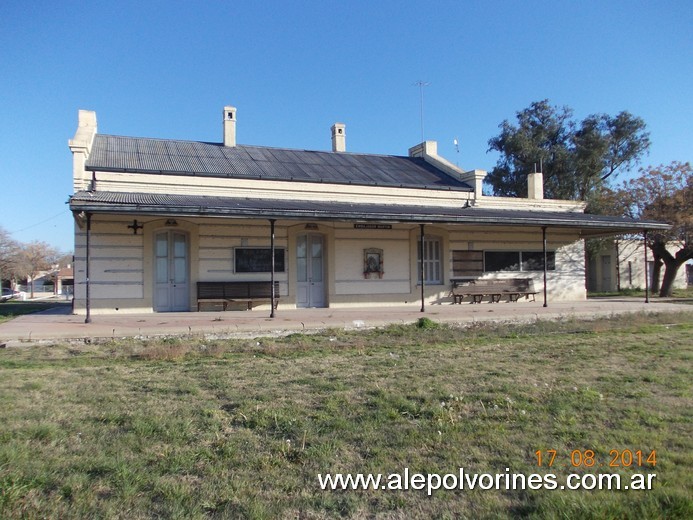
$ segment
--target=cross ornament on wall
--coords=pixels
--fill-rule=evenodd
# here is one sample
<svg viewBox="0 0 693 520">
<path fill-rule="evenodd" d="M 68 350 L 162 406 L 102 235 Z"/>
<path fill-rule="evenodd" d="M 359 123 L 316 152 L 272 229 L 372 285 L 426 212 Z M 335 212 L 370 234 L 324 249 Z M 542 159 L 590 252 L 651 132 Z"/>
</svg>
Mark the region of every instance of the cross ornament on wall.
<svg viewBox="0 0 693 520">
<path fill-rule="evenodd" d="M 138 222 L 136 218 L 133 222 L 133 224 L 127 226 L 128 228 L 133 229 L 133 234 L 135 235 L 139 234 L 136 232 L 140 229 L 143 229 L 143 225 L 138 224 Z"/>
</svg>

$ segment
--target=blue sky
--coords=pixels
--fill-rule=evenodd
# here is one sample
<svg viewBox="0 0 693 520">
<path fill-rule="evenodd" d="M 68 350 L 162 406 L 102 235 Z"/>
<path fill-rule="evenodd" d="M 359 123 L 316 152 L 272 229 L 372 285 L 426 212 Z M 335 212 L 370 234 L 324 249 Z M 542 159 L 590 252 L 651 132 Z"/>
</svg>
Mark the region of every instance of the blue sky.
<svg viewBox="0 0 693 520">
<path fill-rule="evenodd" d="M 346 123 L 348 151 L 403 155 L 421 139 L 418 79 L 426 81 L 424 107 L 425 138 L 439 141 L 439 153 L 465 168 L 493 169 L 497 156 L 487 152 L 489 138 L 498 134 L 498 125 L 534 101 L 548 98 L 553 104 L 573 108 L 577 119 L 596 112 L 614 115 L 624 109 L 646 120 L 653 144 L 644 165 L 692 160 L 693 126 L 693 2 L 596 1 L 352 1 L 260 2 L 220 1 L 16 2 L 0 1 L 0 225 L 20 241 L 43 240 L 65 251 L 73 249 L 72 218 L 65 203 L 71 193 L 71 155 L 66 143 L 76 130 L 78 108 L 96 110 L 100 133 L 221 142 L 221 110 L 226 103 L 238 107 L 238 143 L 321 150 L 330 149 L 330 126 L 337 121 Z M 456 137 L 461 145 L 458 154 L 452 142 Z"/>
</svg>

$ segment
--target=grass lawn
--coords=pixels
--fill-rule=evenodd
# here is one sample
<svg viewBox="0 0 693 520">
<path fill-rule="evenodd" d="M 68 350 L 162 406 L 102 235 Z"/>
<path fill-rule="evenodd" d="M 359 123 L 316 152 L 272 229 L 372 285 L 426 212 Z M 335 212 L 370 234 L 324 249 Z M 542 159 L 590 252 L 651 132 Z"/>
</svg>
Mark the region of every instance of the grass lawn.
<svg viewBox="0 0 693 520">
<path fill-rule="evenodd" d="M 632 297 L 645 298 L 645 293 L 644 289 L 625 289 L 615 292 L 592 292 L 588 293 L 588 297 Z M 676 288 L 673 290 L 671 298 L 680 299 L 682 303 L 689 303 L 687 300 L 693 299 L 693 285 L 685 288 Z M 658 293 L 650 293 L 650 297 L 655 301 L 659 298 Z"/>
<path fill-rule="evenodd" d="M 71 307 L 71 302 L 51 300 L 43 301 L 28 301 L 11 300 L 0 303 L 0 323 L 1 323 L 22 315 L 34 313 L 58 307 Z"/>
<path fill-rule="evenodd" d="M 462 330 L 429 322 L 358 332 L 333 331 L 275 339 L 208 341 L 196 338 L 86 345 L 63 345 L 2 349 L 0 353 L 0 518 L 511 518 L 693 518 L 691 479 L 693 464 L 693 312 L 675 314 L 626 316 L 589 322 L 569 321 L 510 326 L 488 324 Z M 429 498 L 425 490 L 320 490 L 318 473 L 404 473 L 406 467 L 412 473 L 506 473 L 554 473 L 561 485 L 569 473 L 656 474 L 653 490 L 437 490 Z M 611 450 L 656 453 L 656 464 L 610 466 Z M 595 467 L 571 466 L 571 452 L 594 450 Z M 538 466 L 536 451 L 557 450 L 553 467 Z"/>
</svg>

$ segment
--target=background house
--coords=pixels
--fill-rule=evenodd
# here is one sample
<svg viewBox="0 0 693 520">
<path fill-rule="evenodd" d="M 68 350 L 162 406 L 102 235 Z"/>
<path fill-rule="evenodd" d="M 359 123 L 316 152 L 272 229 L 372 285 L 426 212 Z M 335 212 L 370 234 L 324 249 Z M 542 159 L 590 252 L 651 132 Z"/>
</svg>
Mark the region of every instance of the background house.
<svg viewBox="0 0 693 520">
<path fill-rule="evenodd" d="M 587 289 L 591 292 L 614 292 L 627 289 L 645 289 L 645 253 L 643 240 L 633 239 L 611 240 L 599 251 L 587 258 Z M 675 288 L 687 288 L 687 268 L 685 264 L 679 270 L 674 284 Z M 647 278 L 652 284 L 654 263 L 652 252 L 647 250 Z M 679 248 L 676 243 L 667 248 L 674 254 Z M 663 265 L 659 282 L 664 273 Z"/>
<path fill-rule="evenodd" d="M 56 279 L 57 283 L 56 294 L 67 295 L 72 295 L 74 288 L 74 272 L 73 267 L 70 263 L 67 266 L 63 267 L 58 271 Z"/>
</svg>

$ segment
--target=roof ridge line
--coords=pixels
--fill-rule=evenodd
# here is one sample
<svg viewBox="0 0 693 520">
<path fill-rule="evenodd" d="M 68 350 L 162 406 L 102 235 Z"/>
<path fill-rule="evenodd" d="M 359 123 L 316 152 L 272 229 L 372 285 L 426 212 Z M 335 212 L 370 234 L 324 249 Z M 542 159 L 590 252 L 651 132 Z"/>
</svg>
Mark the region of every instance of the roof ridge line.
<svg viewBox="0 0 693 520">
<path fill-rule="evenodd" d="M 334 154 L 359 156 L 400 158 L 412 160 L 422 158 L 405 155 L 362 152 L 353 152 L 349 151 L 341 152 L 333 152 L 329 150 L 321 150 L 302 148 L 292 148 L 276 146 L 237 144 L 234 148 L 252 148 L 273 150 L 292 151 L 314 153 L 322 153 L 330 155 Z M 132 136 L 102 133 L 97 133 L 96 138 L 102 137 L 126 139 L 156 141 L 163 142 L 170 141 L 184 143 L 203 144 L 225 148 L 223 142 L 216 142 L 186 139 L 168 138 L 163 138 L 140 136 Z"/>
</svg>

